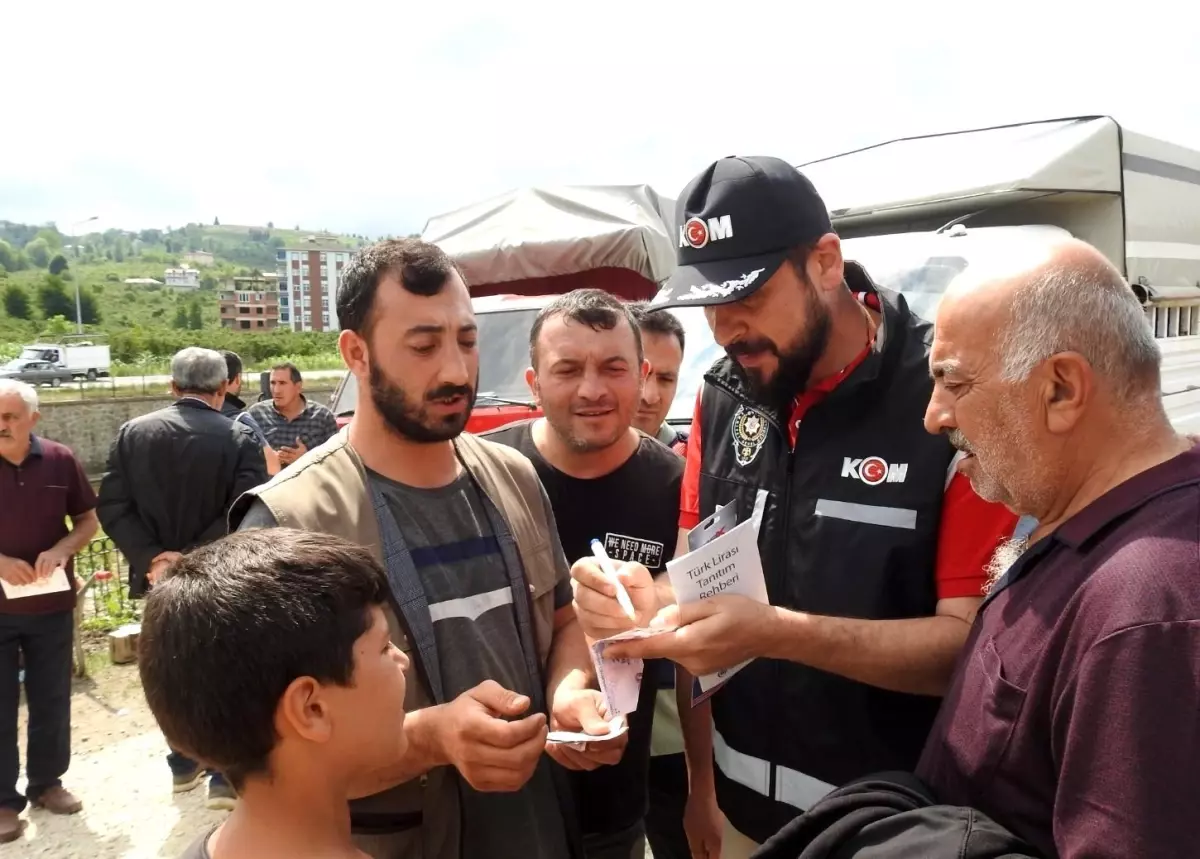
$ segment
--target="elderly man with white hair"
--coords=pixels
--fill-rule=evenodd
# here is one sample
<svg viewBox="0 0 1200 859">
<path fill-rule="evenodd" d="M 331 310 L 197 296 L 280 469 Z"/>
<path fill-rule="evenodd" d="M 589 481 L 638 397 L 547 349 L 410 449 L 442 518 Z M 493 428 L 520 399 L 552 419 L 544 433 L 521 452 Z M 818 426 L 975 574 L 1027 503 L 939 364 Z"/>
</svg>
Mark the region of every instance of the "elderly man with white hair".
<svg viewBox="0 0 1200 859">
<path fill-rule="evenodd" d="M 1141 307 L 1118 271 L 1090 245 L 1070 241 L 1011 257 L 951 286 L 939 309 L 929 365 L 936 384 L 925 419 L 928 431 L 947 434 L 964 456 L 960 466 L 979 494 L 1039 521 L 1028 539 L 1001 547 L 994 560 L 990 586 L 917 771 L 943 803 L 977 807 L 1048 856 L 1064 859 L 1196 857 L 1195 809 L 1200 787 L 1200 450 L 1172 429 L 1160 397 L 1160 354 Z"/>
<path fill-rule="evenodd" d="M 56 814 L 74 814 L 83 804 L 61 785 L 70 760 L 70 671 L 76 594 L 72 560 L 97 531 L 96 498 L 80 464 L 69 448 L 33 433 L 39 417 L 37 392 L 29 384 L 0 378 L 0 663 L 0 843 L 17 840 L 25 825 L 19 816 L 28 803 Z M 17 719 L 20 688 L 18 663 L 23 656 L 25 671 L 24 684 L 29 713 L 26 769 L 28 785 L 23 796 L 16 787 L 20 769 Z"/>
<path fill-rule="evenodd" d="M 263 451 L 251 428 L 221 413 L 228 382 L 226 359 L 220 352 L 189 346 L 171 359 L 172 391 L 178 399 L 170 405 L 122 425 L 110 450 L 106 471 L 100 487 L 98 514 L 104 529 L 129 562 L 131 596 L 141 596 L 179 555 L 225 535 L 227 510 L 238 496 L 268 480 Z M 175 793 L 193 789 L 204 780 L 205 771 L 199 764 L 173 751 L 168 757 Z M 231 808 L 236 796 L 220 774 L 214 774 L 209 786 L 208 805 L 213 808 Z"/>
</svg>

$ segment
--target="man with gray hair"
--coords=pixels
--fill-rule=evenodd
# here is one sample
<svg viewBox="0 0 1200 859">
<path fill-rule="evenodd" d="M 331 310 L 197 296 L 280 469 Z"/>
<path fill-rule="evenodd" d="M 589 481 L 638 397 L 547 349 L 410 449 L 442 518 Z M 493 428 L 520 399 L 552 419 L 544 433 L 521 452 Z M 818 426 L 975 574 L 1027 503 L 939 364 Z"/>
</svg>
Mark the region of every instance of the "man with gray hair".
<svg viewBox="0 0 1200 859">
<path fill-rule="evenodd" d="M 1194 804 L 1200 793 L 1196 723 L 1200 686 L 1200 448 L 1172 428 L 1161 401 L 1160 353 L 1139 303 L 1118 271 L 1093 247 L 1073 240 L 1017 254 L 953 283 L 939 309 L 929 364 L 935 385 L 925 420 L 929 432 L 946 434 L 963 455 L 959 466 L 978 494 L 1038 520 L 1028 539 L 1000 547 L 989 587 L 917 771 L 942 803 L 976 807 L 1050 857 L 1194 857 Z"/>
<path fill-rule="evenodd" d="M 9 379 L 0 379 L 0 844 L 18 839 L 26 824 L 18 817 L 28 803 L 56 814 L 73 814 L 82 810 L 82 802 L 61 784 L 70 762 L 70 670 L 76 597 L 73 559 L 97 531 L 96 498 L 80 463 L 68 447 L 33 433 L 39 417 L 37 392 L 31 385 Z M 18 660 L 24 657 L 24 688 L 29 712 L 26 763 L 27 785 L 23 794 L 17 790 L 20 765 L 18 718 L 20 691 Z"/>
<path fill-rule="evenodd" d="M 111 447 L 106 472 L 100 486 L 98 512 L 103 528 L 129 562 L 131 596 L 140 597 L 181 554 L 225 535 L 228 508 L 240 494 L 268 480 L 263 451 L 252 430 L 220 413 L 227 387 L 227 364 L 220 352 L 191 346 L 174 355 L 171 365 L 174 404 L 124 423 Z M 196 763 L 173 751 L 168 757 L 176 793 L 192 789 L 204 779 L 204 770 Z M 231 808 L 235 795 L 219 774 L 214 774 L 209 787 L 209 807 Z"/>
</svg>

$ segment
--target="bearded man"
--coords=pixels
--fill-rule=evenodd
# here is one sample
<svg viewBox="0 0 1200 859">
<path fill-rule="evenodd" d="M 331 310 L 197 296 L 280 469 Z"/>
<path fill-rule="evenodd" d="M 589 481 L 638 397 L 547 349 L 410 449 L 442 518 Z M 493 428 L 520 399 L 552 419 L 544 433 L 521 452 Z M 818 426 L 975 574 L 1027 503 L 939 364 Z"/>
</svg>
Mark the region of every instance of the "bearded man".
<svg viewBox="0 0 1200 859">
<path fill-rule="evenodd" d="M 566 774 L 551 765 L 550 757 L 569 767 L 590 766 L 581 754 L 547 742 L 547 717 L 564 729 L 607 732 L 584 638 L 573 614 L 568 569 L 550 504 L 530 461 L 513 449 L 463 433 L 475 399 L 478 379 L 477 327 L 467 287 L 454 263 L 435 245 L 406 239 L 385 241 L 359 252 L 347 268 L 337 302 L 342 357 L 365 393 L 349 426 L 239 501 L 231 516 L 241 529 L 278 525 L 337 534 L 369 548 L 384 567 L 390 588 L 392 642 L 411 658 L 404 726 L 411 750 L 402 772 L 380 772 L 380 793 L 352 802 L 352 825 L 357 845 L 375 859 L 416 856 L 577 857 L 579 841 Z"/>
<path fill-rule="evenodd" d="M 689 436 L 681 494 L 677 555 L 687 552 L 687 532 L 724 505 L 733 504 L 740 521 L 749 518 L 759 491 L 768 493 L 758 542 L 770 605 L 731 595 L 675 607 L 669 582 L 632 563 L 622 573 L 642 625 L 662 607 L 675 634 L 624 642 L 610 654 L 672 660 L 692 674 L 705 674 L 753 659 L 705 702 L 692 708 L 689 682 L 678 683 L 690 785 L 686 826 L 694 857 L 740 859 L 838 785 L 872 772 L 915 767 L 980 600 L 986 562 L 999 543 L 1011 535 L 1017 518 L 1000 505 L 985 503 L 953 469 L 954 449 L 946 437 L 926 434 L 920 422 L 932 387 L 927 364 L 930 325 L 913 314 L 903 296 L 875 285 L 862 267 L 844 259 L 825 204 L 808 179 L 781 158 L 732 156 L 710 164 L 681 193 L 676 211 L 679 266 L 653 305 L 702 306 L 715 339 L 728 353 L 706 373 Z M 577 610 L 589 636 L 603 638 L 631 625 L 594 560 L 575 563 Z"/>
</svg>

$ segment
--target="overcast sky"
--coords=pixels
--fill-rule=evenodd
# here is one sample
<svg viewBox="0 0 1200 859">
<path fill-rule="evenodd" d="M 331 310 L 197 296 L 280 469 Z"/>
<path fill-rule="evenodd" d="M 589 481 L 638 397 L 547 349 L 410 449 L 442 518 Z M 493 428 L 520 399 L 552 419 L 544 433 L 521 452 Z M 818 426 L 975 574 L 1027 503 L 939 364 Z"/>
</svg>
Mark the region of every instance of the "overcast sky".
<svg viewBox="0 0 1200 859">
<path fill-rule="evenodd" d="M 798 162 L 899 136 L 1078 114 L 1110 114 L 1128 128 L 1200 149 L 1200 4 L 1144 0 L 1102 12 L 1093 4 L 1061 1 L 804 3 L 757 0 L 569 3 L 532 1 L 431 3 L 342 0 L 312 5 L 251 0 L 66 2 L 5 4 L 0 71 L 7 96 L 0 136 L 0 218 L 26 222 L 56 221 L 61 228 L 95 213 L 98 229 L 177 226 L 190 221 L 291 226 L 372 234 L 418 232 L 430 216 L 527 184 L 648 183 L 671 198 L 712 159 L 731 154 L 771 154 Z"/>
</svg>

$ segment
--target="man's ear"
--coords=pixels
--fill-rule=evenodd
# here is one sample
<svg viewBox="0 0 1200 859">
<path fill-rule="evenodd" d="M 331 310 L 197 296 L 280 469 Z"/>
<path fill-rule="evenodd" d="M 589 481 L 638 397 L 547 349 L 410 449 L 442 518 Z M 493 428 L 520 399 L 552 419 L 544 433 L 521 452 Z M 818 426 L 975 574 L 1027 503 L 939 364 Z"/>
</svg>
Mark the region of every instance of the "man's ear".
<svg viewBox="0 0 1200 859">
<path fill-rule="evenodd" d="M 844 281 L 844 262 L 839 237 L 833 232 L 824 235 L 817 241 L 808 257 L 806 268 L 806 275 L 819 292 L 826 292 L 840 288 Z"/>
<path fill-rule="evenodd" d="M 333 723 L 331 708 L 320 683 L 310 676 L 302 676 L 293 680 L 283 692 L 276 707 L 276 730 L 281 738 L 296 737 L 309 742 L 320 743 L 328 742 L 332 735 Z"/>
<path fill-rule="evenodd" d="M 1044 362 L 1038 370 L 1039 385 L 1047 428 L 1053 434 L 1068 434 L 1082 421 L 1094 395 L 1095 385 L 1095 375 L 1090 363 L 1078 352 L 1063 352 L 1052 356 Z"/>
<path fill-rule="evenodd" d="M 363 377 L 367 375 L 369 367 L 369 356 L 368 347 L 365 340 L 353 331 L 346 329 L 341 331 L 338 338 L 338 348 L 344 362 L 351 373 L 358 377 Z"/>
<path fill-rule="evenodd" d="M 537 377 L 534 368 L 530 367 L 525 370 L 525 379 L 535 403 L 540 406 L 540 390 L 537 381 Z"/>
</svg>

